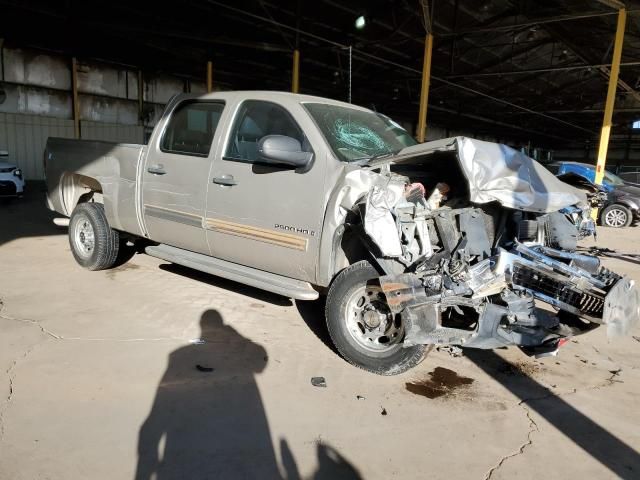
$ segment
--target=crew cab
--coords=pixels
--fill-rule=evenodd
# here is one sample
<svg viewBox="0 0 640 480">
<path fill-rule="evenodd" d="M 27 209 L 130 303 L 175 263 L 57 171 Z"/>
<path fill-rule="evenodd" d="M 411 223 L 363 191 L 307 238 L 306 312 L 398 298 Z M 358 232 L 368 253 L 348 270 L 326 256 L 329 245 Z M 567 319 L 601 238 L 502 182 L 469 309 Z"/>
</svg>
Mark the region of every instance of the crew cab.
<svg viewBox="0 0 640 480">
<path fill-rule="evenodd" d="M 300 300 L 313 300 L 326 293 L 326 321 L 331 338 L 341 355 L 352 364 L 377 374 L 397 374 L 419 363 L 432 344 L 487 348 L 515 345 L 534 355 L 554 353 L 568 338 L 604 324 L 610 334 L 624 334 L 637 322 L 640 304 L 634 282 L 601 266 L 598 258 L 576 252 L 577 239 L 594 231 L 584 193 L 558 180 L 537 162 L 504 145 L 458 137 L 419 144 L 393 120 L 362 107 L 323 98 L 279 92 L 222 92 L 203 95 L 179 95 L 169 103 L 147 146 L 50 138 L 44 155 L 50 209 L 69 217 L 69 242 L 76 261 L 87 269 L 98 270 L 115 266 L 125 241 L 136 243 L 149 255 Z M 539 308 L 539 301 L 553 306 L 557 313 Z"/>
</svg>

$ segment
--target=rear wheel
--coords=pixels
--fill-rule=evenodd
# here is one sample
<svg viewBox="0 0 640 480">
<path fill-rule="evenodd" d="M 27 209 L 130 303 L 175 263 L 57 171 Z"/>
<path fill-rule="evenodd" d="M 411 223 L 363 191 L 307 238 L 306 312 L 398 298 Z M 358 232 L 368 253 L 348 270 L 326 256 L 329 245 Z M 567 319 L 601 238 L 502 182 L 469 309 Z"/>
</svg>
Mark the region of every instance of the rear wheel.
<svg viewBox="0 0 640 480">
<path fill-rule="evenodd" d="M 102 204 L 94 203 L 82 203 L 77 205 L 72 214 L 69 225 L 69 243 L 75 259 L 80 265 L 90 270 L 100 270 L 109 268 L 115 265 L 118 258 L 119 246 L 119 233 L 110 228 Z"/>
<path fill-rule="evenodd" d="M 403 347 L 404 335 L 404 326 L 400 315 L 394 315 L 389 309 L 384 295 L 377 281 L 379 274 L 367 261 L 361 261 L 343 270 L 336 278 L 329 290 L 326 305 L 326 320 L 330 336 L 339 353 L 350 363 L 370 372 L 382 375 L 393 375 L 401 373 L 418 364 L 424 357 L 426 346 L 422 345 Z"/>
<path fill-rule="evenodd" d="M 632 211 L 625 206 L 619 204 L 615 204 L 607 207 L 603 210 L 601 218 L 602 224 L 609 227 L 618 228 L 626 227 L 630 225 L 632 221 Z"/>
</svg>

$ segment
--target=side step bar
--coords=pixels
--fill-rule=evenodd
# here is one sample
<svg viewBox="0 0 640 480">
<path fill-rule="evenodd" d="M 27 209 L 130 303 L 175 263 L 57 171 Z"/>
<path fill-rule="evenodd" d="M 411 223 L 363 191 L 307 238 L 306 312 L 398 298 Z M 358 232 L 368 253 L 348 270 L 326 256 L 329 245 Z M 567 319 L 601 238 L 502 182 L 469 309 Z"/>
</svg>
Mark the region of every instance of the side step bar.
<svg viewBox="0 0 640 480">
<path fill-rule="evenodd" d="M 145 253 L 164 260 L 251 286 L 291 298 L 301 300 L 316 300 L 319 296 L 318 291 L 314 290 L 310 283 L 282 276 L 200 254 L 163 244 L 155 246 L 149 246 L 145 248 Z"/>
</svg>

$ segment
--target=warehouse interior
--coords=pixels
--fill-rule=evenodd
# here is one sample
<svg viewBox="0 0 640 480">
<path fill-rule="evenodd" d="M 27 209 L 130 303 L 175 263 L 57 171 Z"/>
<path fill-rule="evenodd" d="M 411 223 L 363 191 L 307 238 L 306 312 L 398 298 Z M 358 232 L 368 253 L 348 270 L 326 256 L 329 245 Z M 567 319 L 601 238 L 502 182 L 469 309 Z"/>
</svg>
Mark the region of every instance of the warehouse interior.
<svg viewBox="0 0 640 480">
<path fill-rule="evenodd" d="M 595 161 L 606 98 L 617 19 L 616 1 L 483 1 L 437 0 L 424 8 L 420 2 L 380 0 L 361 2 L 248 1 L 230 2 L 190 2 L 177 9 L 172 3 L 132 2 L 2 1 L 3 29 L 0 50 L 0 144 L 5 144 L 30 179 L 41 179 L 39 154 L 48 135 L 134 142 L 144 142 L 171 96 L 183 92 L 206 93 L 208 65 L 210 61 L 212 90 L 292 90 L 293 54 L 299 51 L 299 92 L 342 100 L 372 108 L 393 118 L 415 134 L 418 118 L 426 31 L 433 32 L 427 135 L 428 140 L 461 134 L 508 143 L 542 159 Z M 633 123 L 640 118 L 639 14 L 629 2 L 608 158 L 616 170 L 636 167 L 640 147 Z M 364 25 L 358 29 L 355 21 L 362 16 Z M 75 77 L 77 112 L 72 90 Z M 76 118 L 79 132 L 73 131 Z"/>
<path fill-rule="evenodd" d="M 0 480 L 226 479 L 323 480 L 430 479 L 439 480 L 640 479 L 640 320 L 640 263 L 640 0 L 189 0 L 165 2 L 146 0 L 0 0 L 0 182 L 19 176 L 25 195 L 0 199 Z M 225 156 L 245 102 L 279 102 L 298 126 L 312 129 L 316 143 L 325 134 L 309 110 L 301 123 L 289 107 L 302 101 L 288 92 L 328 98 L 327 105 L 353 110 L 345 102 L 371 109 L 389 130 L 410 136 L 408 149 L 418 153 L 405 165 L 388 163 L 405 149 L 344 161 L 324 137 L 324 150 L 300 150 L 307 163 L 300 168 Z M 361 281 L 365 307 L 351 294 L 365 323 L 390 321 L 404 342 L 406 317 L 389 307 L 376 282 L 383 272 L 394 294 L 432 299 L 453 292 L 468 302 L 447 306 L 449 327 L 464 323 L 469 336 L 457 344 L 442 338 L 424 344 L 424 355 L 405 370 L 374 371 L 348 357 L 330 329 L 328 299 L 342 273 L 368 261 L 377 274 Z M 374 190 L 393 177 L 403 177 L 401 209 L 383 212 L 402 240 L 419 240 L 420 260 L 387 270 L 374 245 L 365 258 L 355 255 L 341 242 L 360 234 L 369 248 L 375 241 L 365 225 Z M 182 103 L 210 103 L 229 117 L 216 122 L 208 146 L 195 154 L 159 146 Z M 505 308 L 499 327 L 552 332 L 539 343 L 470 348 L 464 343 L 490 309 Z M 459 203 L 483 191 L 461 163 L 463 143 L 487 146 L 483 174 L 502 187 L 505 200 Z M 576 190 L 561 182 L 559 164 L 588 164 L 596 180 L 580 193 L 587 204 L 569 203 Z M 78 238 L 111 244 L 111 261 L 104 269 L 87 267 L 78 256 Z M 212 269 L 165 254 L 192 240 L 195 228 Z M 517 265 L 527 265 L 548 296 L 513 287 Z M 551 302 L 538 319 L 527 314 L 557 292 L 582 303 L 569 313 Z M 258 281 L 250 283 L 215 253 L 219 240 Z M 637 181 L 617 197 L 602 178 L 605 170 Z M 614 337 L 604 319 L 605 305 L 629 331 Z M 85 207 L 101 214 L 103 228 L 73 219 Z M 156 230 L 178 239 L 176 244 L 154 237 L 146 227 L 160 220 L 174 223 Z M 602 220 L 614 206 L 627 217 L 614 226 Z M 148 191 L 169 193 L 163 205 L 145 203 Z M 439 227 L 446 215 L 454 238 L 447 245 Z M 402 283 L 408 276 L 437 271 L 421 283 Z M 419 212 L 431 222 L 421 232 L 415 218 Z M 293 275 L 327 275 L 325 284 Z M 212 175 L 218 163 L 235 177 Z M 538 193 L 536 186 L 551 184 L 561 190 Z M 602 316 L 580 317 L 585 305 Z M 355 194 L 376 171 L 368 192 Z M 566 223 L 553 233 L 552 214 Z M 534 196 L 540 202 L 528 209 L 518 207 Z M 179 94 L 205 95 L 223 92 L 197 101 Z M 294 183 L 312 171 L 313 184 Z M 308 286 L 297 298 L 286 288 Z M 493 292 L 481 298 L 466 286 Z M 279 262 L 291 275 L 267 268 Z M 437 180 L 425 188 L 428 168 Z M 239 101 L 229 93 L 252 91 Z M 500 267 L 505 280 L 488 276 Z"/>
</svg>

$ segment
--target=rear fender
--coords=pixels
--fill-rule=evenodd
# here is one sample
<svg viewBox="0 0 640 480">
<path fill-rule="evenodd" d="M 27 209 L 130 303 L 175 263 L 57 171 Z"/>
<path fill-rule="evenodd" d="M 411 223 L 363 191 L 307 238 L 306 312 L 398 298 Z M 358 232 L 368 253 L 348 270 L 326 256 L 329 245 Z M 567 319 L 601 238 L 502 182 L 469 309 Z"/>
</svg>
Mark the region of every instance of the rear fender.
<svg viewBox="0 0 640 480">
<path fill-rule="evenodd" d="M 101 203 L 105 202 L 102 195 L 103 191 L 102 186 L 98 180 L 90 177 L 74 173 L 64 173 L 61 178 L 59 186 L 59 194 L 60 206 L 62 210 L 60 213 L 70 216 L 73 211 L 78 204 L 92 200 Z"/>
</svg>

